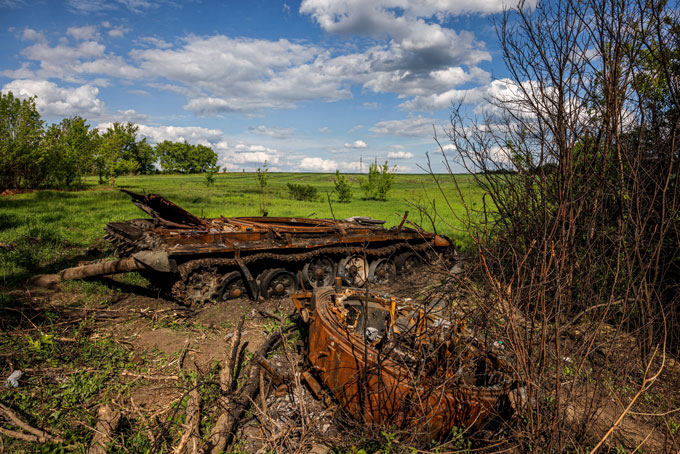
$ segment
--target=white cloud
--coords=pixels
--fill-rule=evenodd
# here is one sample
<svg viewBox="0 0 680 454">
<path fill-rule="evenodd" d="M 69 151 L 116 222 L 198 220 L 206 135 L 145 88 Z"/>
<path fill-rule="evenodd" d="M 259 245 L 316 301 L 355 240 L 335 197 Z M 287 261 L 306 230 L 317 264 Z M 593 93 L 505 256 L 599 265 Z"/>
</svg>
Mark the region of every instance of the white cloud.
<svg viewBox="0 0 680 454">
<path fill-rule="evenodd" d="M 83 41 L 95 39 L 99 37 L 98 27 L 91 25 L 86 26 L 76 27 L 69 27 L 65 33 L 77 40 Z"/>
<path fill-rule="evenodd" d="M 388 152 L 387 157 L 387 158 L 392 159 L 408 159 L 413 158 L 413 154 L 409 152 L 399 151 L 395 151 L 397 152 Z"/>
<path fill-rule="evenodd" d="M 327 126 L 323 126 L 325 127 L 318 128 L 318 132 L 325 134 L 329 131 L 329 127 Z"/>
<path fill-rule="evenodd" d="M 275 138 L 287 138 L 292 136 L 296 131 L 292 128 L 267 127 L 264 125 L 260 125 L 256 127 L 249 127 L 248 131 L 255 134 L 264 135 Z"/>
<path fill-rule="evenodd" d="M 338 169 L 339 169 L 337 161 L 324 159 L 320 157 L 305 157 L 300 161 L 299 166 L 300 169 L 321 172 L 333 172 Z"/>
<path fill-rule="evenodd" d="M 123 38 L 124 36 L 131 29 L 121 26 L 116 26 L 118 27 L 114 27 L 107 31 L 108 36 L 112 37 L 113 38 Z"/>
<path fill-rule="evenodd" d="M 165 49 L 173 46 L 169 43 L 161 39 L 154 37 L 143 37 L 139 39 L 143 42 L 144 42 L 148 43 L 153 46 L 161 49 Z"/>
<path fill-rule="evenodd" d="M 351 143 L 345 143 L 343 147 L 348 148 L 358 149 L 367 148 L 367 144 L 362 140 L 357 140 Z"/>
<path fill-rule="evenodd" d="M 194 126 L 157 126 L 139 125 L 139 135 L 148 138 L 151 143 L 158 143 L 167 140 L 175 142 L 180 141 L 184 141 L 194 144 L 202 144 L 206 145 L 216 143 L 221 140 L 223 136 L 223 131 L 216 129 L 211 129 Z"/>
<path fill-rule="evenodd" d="M 225 140 L 214 144 L 214 150 L 220 157 L 221 164 L 229 169 L 241 168 L 235 164 L 246 164 L 247 168 L 261 166 L 266 160 L 269 165 L 276 165 L 280 163 L 280 154 L 278 150 L 261 145 L 253 144 L 249 144 L 242 142 L 231 143 Z"/>
<path fill-rule="evenodd" d="M 24 41 L 44 41 L 45 39 L 44 35 L 42 33 L 30 28 L 25 28 L 22 32 L 21 36 L 21 40 Z"/>
<path fill-rule="evenodd" d="M 433 125 L 438 122 L 431 118 L 427 118 L 420 116 L 397 120 L 391 120 L 379 122 L 369 129 L 376 134 L 387 136 L 402 136 L 426 138 L 431 138 L 433 135 Z"/>
<path fill-rule="evenodd" d="M 104 113 L 104 103 L 98 98 L 99 88 L 87 84 L 77 87 L 59 87 L 55 83 L 44 80 L 15 80 L 2 87 L 3 92 L 12 91 L 15 96 L 22 98 L 37 96 L 35 101 L 38 111 L 45 116 L 69 116 L 78 115 L 88 118 L 96 118 Z"/>
</svg>

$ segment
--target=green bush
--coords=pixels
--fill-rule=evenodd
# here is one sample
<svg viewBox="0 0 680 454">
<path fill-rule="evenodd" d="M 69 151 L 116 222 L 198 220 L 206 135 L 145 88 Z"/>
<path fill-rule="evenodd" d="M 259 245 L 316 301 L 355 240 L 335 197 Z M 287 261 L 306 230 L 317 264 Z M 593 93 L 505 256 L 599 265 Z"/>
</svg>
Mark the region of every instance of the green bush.
<svg viewBox="0 0 680 454">
<path fill-rule="evenodd" d="M 302 184 L 298 184 L 288 183 L 287 186 L 289 190 L 290 196 L 292 199 L 302 201 L 315 201 L 319 200 L 317 188 L 308 184 L 304 185 Z"/>
<path fill-rule="evenodd" d="M 343 203 L 347 203 L 351 201 L 353 194 L 352 189 L 345 176 L 340 174 L 338 170 L 336 170 L 336 176 L 334 180 L 335 187 L 335 191 L 338 195 L 339 202 Z"/>
<path fill-rule="evenodd" d="M 387 196 L 393 185 L 394 181 L 394 173 L 396 169 L 396 166 L 390 168 L 387 161 L 382 165 L 375 163 L 371 164 L 369 170 L 368 178 L 361 178 L 360 186 L 364 193 L 364 199 L 371 200 L 379 200 L 383 201 L 387 200 Z"/>
</svg>

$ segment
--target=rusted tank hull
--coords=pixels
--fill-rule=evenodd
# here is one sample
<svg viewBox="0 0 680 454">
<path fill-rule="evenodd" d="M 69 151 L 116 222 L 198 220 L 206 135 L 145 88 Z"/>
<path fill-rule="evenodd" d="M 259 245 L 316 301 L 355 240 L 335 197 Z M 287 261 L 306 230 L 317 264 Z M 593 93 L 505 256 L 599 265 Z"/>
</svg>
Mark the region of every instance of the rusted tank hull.
<svg viewBox="0 0 680 454">
<path fill-rule="evenodd" d="M 146 251 L 161 252 L 167 255 L 169 266 L 162 270 L 149 266 L 148 279 L 177 301 L 189 305 L 219 299 L 225 300 L 246 295 L 253 299 L 286 296 L 302 287 L 311 288 L 330 284 L 339 274 L 347 285 L 359 287 L 370 281 L 375 282 L 389 281 L 402 269 L 407 270 L 412 263 L 420 263 L 429 256 L 452 250 L 452 243 L 444 237 L 418 229 L 403 227 L 407 213 L 398 227 L 386 229 L 377 221 L 366 218 L 352 218 L 345 220 L 265 217 L 251 217 L 199 219 L 159 195 L 145 195 L 124 191 L 131 196 L 135 204 L 152 218 L 108 223 L 107 236 L 119 257 L 123 258 Z"/>
<path fill-rule="evenodd" d="M 475 428 L 486 422 L 490 417 L 498 412 L 511 385 L 510 379 L 493 387 L 462 385 L 454 380 L 435 381 L 414 371 L 394 360 L 389 354 L 378 350 L 342 326 L 332 312 L 333 299 L 338 293 L 334 288 L 327 288 L 294 295 L 293 299 L 298 309 L 309 313 L 309 359 L 314 369 L 341 405 L 357 419 L 368 424 L 394 427 L 416 431 L 425 437 L 434 438 L 445 437 L 454 427 Z M 346 289 L 341 293 L 346 296 L 352 292 L 382 306 L 389 312 L 390 299 L 373 295 L 366 295 L 364 291 Z"/>
</svg>

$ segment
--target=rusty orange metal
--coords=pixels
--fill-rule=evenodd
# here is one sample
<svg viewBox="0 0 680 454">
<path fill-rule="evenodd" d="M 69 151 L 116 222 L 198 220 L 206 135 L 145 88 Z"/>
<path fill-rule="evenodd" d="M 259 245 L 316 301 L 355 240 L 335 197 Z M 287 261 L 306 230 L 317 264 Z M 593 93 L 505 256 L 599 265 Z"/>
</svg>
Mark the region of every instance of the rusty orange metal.
<svg viewBox="0 0 680 454">
<path fill-rule="evenodd" d="M 416 431 L 429 438 L 445 437 L 454 428 L 477 428 L 492 416 L 503 411 L 509 390 L 514 386 L 510 365 L 497 354 L 481 346 L 462 322 L 451 324 L 426 307 L 419 308 L 411 302 L 368 293 L 359 289 L 323 288 L 294 294 L 292 298 L 298 310 L 306 315 L 309 324 L 308 357 L 315 371 L 342 407 L 360 421 L 373 425 L 389 426 Z"/>
</svg>

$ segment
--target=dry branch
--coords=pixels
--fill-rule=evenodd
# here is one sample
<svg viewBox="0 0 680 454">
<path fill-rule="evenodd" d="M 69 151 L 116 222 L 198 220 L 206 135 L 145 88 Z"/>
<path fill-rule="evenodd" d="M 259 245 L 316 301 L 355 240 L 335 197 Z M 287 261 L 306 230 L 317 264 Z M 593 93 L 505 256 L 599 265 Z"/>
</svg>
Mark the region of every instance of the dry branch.
<svg viewBox="0 0 680 454">
<path fill-rule="evenodd" d="M 216 454 L 225 450 L 231 440 L 233 434 L 236 430 L 239 422 L 256 397 L 259 389 L 261 369 L 258 365 L 251 363 L 248 382 L 242 387 L 238 394 L 238 398 L 233 400 L 232 402 L 219 417 L 209 437 L 209 441 L 212 445 L 211 454 Z M 280 342 L 284 333 L 293 329 L 296 325 L 291 325 L 275 333 L 268 337 L 257 352 L 255 356 L 264 356 Z"/>
<path fill-rule="evenodd" d="M 35 428 L 26 423 L 18 417 L 14 411 L 2 404 L 0 404 L 0 411 L 9 418 L 12 423 L 30 434 L 26 434 L 22 433 L 0 428 L 0 432 L 8 436 L 29 441 L 42 443 L 50 441 L 55 442 L 63 442 L 63 439 L 51 435 L 41 430 Z"/>
<path fill-rule="evenodd" d="M 196 384 L 190 393 L 186 409 L 186 430 L 181 439 L 177 447 L 173 450 L 174 454 L 180 454 L 183 452 L 198 454 L 203 453 L 199 432 L 200 416 L 200 395 Z"/>
</svg>

